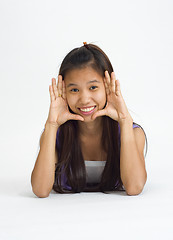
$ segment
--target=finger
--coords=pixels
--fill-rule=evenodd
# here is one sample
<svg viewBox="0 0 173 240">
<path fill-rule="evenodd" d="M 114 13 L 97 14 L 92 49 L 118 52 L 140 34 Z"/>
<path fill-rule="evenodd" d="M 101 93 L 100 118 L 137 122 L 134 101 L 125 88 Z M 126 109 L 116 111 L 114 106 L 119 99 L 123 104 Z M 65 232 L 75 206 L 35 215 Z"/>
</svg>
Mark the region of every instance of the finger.
<svg viewBox="0 0 173 240">
<path fill-rule="evenodd" d="M 104 109 L 102 110 L 100 110 L 93 114 L 91 118 L 92 118 L 94 121 L 97 117 L 106 115 L 106 110 Z"/>
<path fill-rule="evenodd" d="M 50 97 L 51 102 L 55 101 L 55 97 L 52 87 L 52 85 L 49 85 L 49 89 Z"/>
<path fill-rule="evenodd" d="M 116 79 L 115 74 L 113 71 L 111 74 L 111 85 L 110 83 L 111 87 L 111 91 L 115 93 L 115 83 Z"/>
<path fill-rule="evenodd" d="M 105 79 L 107 86 L 108 90 L 109 90 L 108 94 L 110 94 L 111 90 L 110 83 L 110 76 L 108 71 L 105 71 Z"/>
<path fill-rule="evenodd" d="M 66 94 L 65 87 L 65 83 L 63 79 L 62 84 L 62 96 L 65 100 L 66 98 Z"/>
<path fill-rule="evenodd" d="M 69 119 L 77 120 L 84 121 L 84 118 L 83 117 L 79 115 L 71 114 L 70 116 L 72 117 Z"/>
<path fill-rule="evenodd" d="M 107 78 L 104 78 L 104 81 L 106 93 L 108 96 L 110 92 L 109 89 L 106 79 Z"/>
<path fill-rule="evenodd" d="M 61 97 L 62 95 L 62 76 L 60 75 L 58 75 L 58 84 L 57 82 L 58 86 L 58 97 L 60 93 Z"/>
<path fill-rule="evenodd" d="M 52 78 L 52 85 L 54 94 L 57 99 L 58 96 L 58 92 L 56 84 L 56 79 L 54 78 Z"/>
<path fill-rule="evenodd" d="M 116 90 L 115 92 L 117 96 L 121 96 L 121 94 L 120 83 L 118 79 L 115 81 L 116 88 L 115 86 Z"/>
<path fill-rule="evenodd" d="M 107 70 L 105 72 L 105 76 L 109 87 L 110 81 L 110 76 Z"/>
</svg>

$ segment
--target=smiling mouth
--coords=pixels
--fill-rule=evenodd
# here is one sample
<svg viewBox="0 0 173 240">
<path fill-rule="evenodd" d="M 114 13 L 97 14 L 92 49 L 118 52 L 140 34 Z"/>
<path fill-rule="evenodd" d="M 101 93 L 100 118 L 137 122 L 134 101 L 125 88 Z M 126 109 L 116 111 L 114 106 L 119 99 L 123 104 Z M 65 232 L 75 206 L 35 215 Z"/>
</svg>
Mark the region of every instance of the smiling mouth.
<svg viewBox="0 0 173 240">
<path fill-rule="evenodd" d="M 94 109 L 96 106 L 91 106 L 93 107 L 89 107 L 77 108 L 81 111 L 88 112 Z"/>
<path fill-rule="evenodd" d="M 81 113 L 85 115 L 87 114 L 91 114 L 93 111 L 94 113 L 94 111 L 96 107 L 97 106 L 92 106 L 92 107 L 78 108 Z"/>
</svg>

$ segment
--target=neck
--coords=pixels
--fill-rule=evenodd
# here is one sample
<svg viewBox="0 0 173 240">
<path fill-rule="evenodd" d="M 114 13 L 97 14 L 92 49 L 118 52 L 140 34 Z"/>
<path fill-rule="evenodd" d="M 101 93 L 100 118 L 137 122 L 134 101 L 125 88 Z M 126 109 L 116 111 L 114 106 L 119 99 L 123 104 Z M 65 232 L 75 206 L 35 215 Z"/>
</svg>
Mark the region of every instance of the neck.
<svg viewBox="0 0 173 240">
<path fill-rule="evenodd" d="M 94 137 L 100 135 L 102 132 L 103 125 L 102 124 L 102 117 L 99 117 L 94 120 L 95 121 L 90 122 L 86 122 L 78 121 L 79 131 L 79 132 L 82 137 Z"/>
</svg>

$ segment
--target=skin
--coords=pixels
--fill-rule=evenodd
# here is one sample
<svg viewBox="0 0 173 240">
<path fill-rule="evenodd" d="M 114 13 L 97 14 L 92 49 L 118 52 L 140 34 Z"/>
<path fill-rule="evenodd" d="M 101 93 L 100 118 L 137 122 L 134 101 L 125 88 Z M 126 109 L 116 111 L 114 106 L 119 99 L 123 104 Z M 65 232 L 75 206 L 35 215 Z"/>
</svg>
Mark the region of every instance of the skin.
<svg viewBox="0 0 173 240">
<path fill-rule="evenodd" d="M 120 88 L 120 84 L 118 80 L 116 80 L 115 74 L 113 71 L 110 78 L 108 71 L 105 71 L 105 76 L 104 78 L 94 70 L 91 68 L 85 68 L 78 70 L 74 70 L 68 73 L 64 79 L 66 87 L 66 95 L 67 101 L 69 106 L 73 112 L 80 115 L 84 118 L 84 122 L 79 121 L 80 132 L 84 136 L 94 136 L 100 132 L 102 125 L 101 116 L 105 115 L 121 123 L 124 119 L 131 118 L 121 93 Z M 81 108 L 84 106 L 96 106 L 96 107 L 92 115 L 86 116 L 81 114 L 80 110 L 77 108 Z M 95 79 L 100 82 L 87 83 L 90 81 Z M 105 108 L 104 107 L 107 99 L 107 104 Z M 70 86 L 71 84 L 75 84 L 75 86 Z"/>
<path fill-rule="evenodd" d="M 106 103 L 106 91 L 104 82 L 104 78 L 94 70 L 91 68 L 85 68 L 83 69 L 70 71 L 65 77 L 66 95 L 67 101 L 70 108 L 73 112 L 83 117 L 84 121 L 83 122 L 79 121 L 78 122 L 81 135 L 86 137 L 91 136 L 95 136 L 99 133 L 101 132 L 102 126 L 102 118 L 100 117 L 93 118 L 95 113 L 103 109 Z M 79 108 L 83 108 L 87 106 L 88 107 L 96 106 L 94 112 L 90 115 L 85 115 L 80 112 Z M 99 82 L 89 82 L 93 80 L 97 80 Z M 71 84 L 76 84 L 72 86 Z"/>
<path fill-rule="evenodd" d="M 46 121 L 57 127 L 69 120 L 78 120 L 79 128 L 81 137 L 85 138 L 97 136 L 102 132 L 102 120 L 101 116 L 105 115 L 119 122 L 120 126 L 128 123 L 132 124 L 133 120 L 129 113 L 121 92 L 119 79 L 118 81 L 113 71 L 110 76 L 106 70 L 105 72 L 105 76 L 103 77 L 90 67 L 85 67 L 87 68 L 73 70 L 67 73 L 63 82 L 61 74 L 58 77 L 58 82 L 56 86 L 56 79 L 52 77 L 52 85 L 49 86 L 49 89 L 51 101 L 49 112 L 48 120 Z M 96 107 L 92 115 L 85 116 L 77 109 L 86 106 L 96 106 Z M 145 138 L 142 130 L 136 128 L 133 132 L 139 132 L 137 137 L 138 142 L 142 142 L 140 149 L 141 155 L 143 150 Z M 73 112 L 74 113 L 69 113 L 68 105 Z M 97 80 L 98 82 L 87 83 L 93 80 Z M 70 87 L 68 84 L 77 84 Z M 107 103 L 105 108 L 105 103 Z M 142 140 L 138 139 L 141 138 Z"/>
<path fill-rule="evenodd" d="M 119 80 L 116 79 L 114 71 L 112 72 L 110 77 L 109 72 L 105 71 L 105 77 L 100 76 L 96 71 L 89 67 L 78 70 L 73 70 L 66 74 L 64 82 L 61 75 L 58 76 L 58 83 L 56 86 L 56 80 L 54 77 L 52 80 L 52 85 L 49 86 L 49 89 L 51 101 L 48 119 L 48 122 L 59 126 L 69 120 L 73 119 L 78 121 L 82 132 L 85 132 L 85 134 L 93 134 L 98 133 L 102 126 L 100 117 L 105 115 L 119 122 L 120 125 L 125 120 L 132 120 L 125 103 L 121 93 Z M 96 106 L 95 110 L 91 116 L 82 115 L 78 108 L 81 108 L 85 106 Z M 88 82 L 95 79 L 100 83 L 95 82 L 88 84 Z M 68 109 L 68 105 L 74 113 L 75 114 L 71 114 Z M 76 86 L 67 87 L 70 84 L 76 84 Z M 103 109 L 105 105 L 107 99 L 107 106 Z M 61 94 L 61 97 L 58 95 Z"/>
</svg>

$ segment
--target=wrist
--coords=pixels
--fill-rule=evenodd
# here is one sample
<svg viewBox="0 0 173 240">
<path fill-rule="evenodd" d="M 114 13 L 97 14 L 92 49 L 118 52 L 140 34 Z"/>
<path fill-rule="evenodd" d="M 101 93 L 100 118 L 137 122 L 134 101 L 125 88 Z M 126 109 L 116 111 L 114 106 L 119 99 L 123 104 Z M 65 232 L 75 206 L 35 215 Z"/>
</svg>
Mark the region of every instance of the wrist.
<svg viewBox="0 0 173 240">
<path fill-rule="evenodd" d="M 57 130 L 59 130 L 57 129 L 61 126 L 56 123 L 50 122 L 47 120 L 45 124 L 45 128 L 51 128 Z"/>
<path fill-rule="evenodd" d="M 133 120 L 131 116 L 130 115 L 126 118 L 118 120 L 118 122 L 120 126 L 121 127 L 126 125 L 129 126 L 133 126 Z"/>
</svg>

